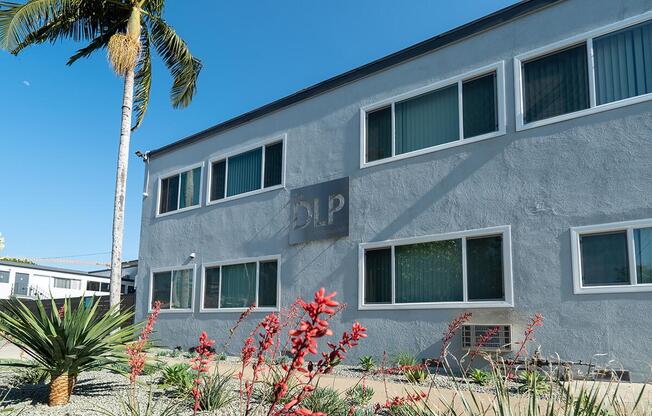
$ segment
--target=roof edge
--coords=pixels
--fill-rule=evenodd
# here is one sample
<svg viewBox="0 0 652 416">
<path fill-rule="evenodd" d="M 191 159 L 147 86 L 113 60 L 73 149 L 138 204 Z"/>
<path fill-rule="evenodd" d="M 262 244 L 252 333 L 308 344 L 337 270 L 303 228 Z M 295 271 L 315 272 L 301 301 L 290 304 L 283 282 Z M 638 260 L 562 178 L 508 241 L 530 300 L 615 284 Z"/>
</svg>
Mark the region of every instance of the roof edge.
<svg viewBox="0 0 652 416">
<path fill-rule="evenodd" d="M 236 127 L 292 105 L 390 68 L 397 65 L 496 27 L 549 6 L 566 1 L 564 0 L 524 0 L 418 43 L 308 87 L 289 95 L 240 115 L 176 141 L 148 152 L 149 157 L 157 157 L 181 147 L 195 143 L 205 138 Z"/>
</svg>

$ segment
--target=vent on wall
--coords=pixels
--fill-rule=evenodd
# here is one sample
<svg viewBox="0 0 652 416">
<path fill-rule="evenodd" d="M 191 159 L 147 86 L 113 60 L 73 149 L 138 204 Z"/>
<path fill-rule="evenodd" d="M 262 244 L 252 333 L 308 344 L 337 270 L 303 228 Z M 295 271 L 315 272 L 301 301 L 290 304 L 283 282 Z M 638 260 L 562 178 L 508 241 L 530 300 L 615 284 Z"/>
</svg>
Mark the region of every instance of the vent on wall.
<svg viewBox="0 0 652 416">
<path fill-rule="evenodd" d="M 511 351 L 511 325 L 484 325 L 470 324 L 462 326 L 462 348 L 465 349 L 473 350 L 479 347 L 479 350 L 483 351 L 502 352 Z M 489 337 L 486 339 L 482 338 Z"/>
</svg>

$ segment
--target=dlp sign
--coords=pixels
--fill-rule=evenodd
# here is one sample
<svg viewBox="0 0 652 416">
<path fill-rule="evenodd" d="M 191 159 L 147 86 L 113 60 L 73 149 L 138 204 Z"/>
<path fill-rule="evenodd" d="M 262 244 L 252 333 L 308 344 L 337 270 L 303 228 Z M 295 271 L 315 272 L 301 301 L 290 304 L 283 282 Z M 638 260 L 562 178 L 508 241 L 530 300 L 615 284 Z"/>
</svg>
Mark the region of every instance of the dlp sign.
<svg viewBox="0 0 652 416">
<path fill-rule="evenodd" d="M 290 244 L 297 244 L 309 241 L 323 239 L 347 236 L 349 231 L 349 177 L 344 178 L 292 190 L 290 195 L 292 212 L 289 240 Z"/>
</svg>

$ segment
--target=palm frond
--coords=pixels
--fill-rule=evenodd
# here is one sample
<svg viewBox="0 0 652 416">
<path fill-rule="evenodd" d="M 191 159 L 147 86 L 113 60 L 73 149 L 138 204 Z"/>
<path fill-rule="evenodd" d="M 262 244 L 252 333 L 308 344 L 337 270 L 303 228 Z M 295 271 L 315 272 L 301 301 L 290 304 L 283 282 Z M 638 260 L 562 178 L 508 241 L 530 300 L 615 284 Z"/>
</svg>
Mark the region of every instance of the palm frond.
<svg viewBox="0 0 652 416">
<path fill-rule="evenodd" d="M 21 44 L 26 37 L 35 32 L 41 27 L 57 19 L 65 10 L 69 10 L 77 0 L 31 0 L 23 4 L 6 2 L 0 14 L 0 48 L 11 51 Z"/>
<path fill-rule="evenodd" d="M 114 31 L 107 31 L 107 32 L 95 38 L 85 47 L 80 49 L 73 55 L 69 59 L 65 65 L 71 65 L 79 59 L 88 57 L 94 52 L 99 49 L 104 49 L 106 46 Z"/>
<path fill-rule="evenodd" d="M 170 94 L 173 108 L 184 108 L 189 105 L 196 92 L 196 87 L 197 79 L 202 67 L 201 61 L 192 56 L 185 41 L 179 37 L 177 33 L 162 19 L 150 15 L 149 18 L 151 26 L 151 39 L 157 51 L 170 71 L 173 77 L 173 83 Z"/>
<path fill-rule="evenodd" d="M 135 123 L 132 128 L 132 131 L 136 130 L 141 124 L 149 104 L 152 78 L 151 77 L 151 66 L 150 37 L 147 28 L 143 27 L 141 38 L 141 54 L 134 82 L 135 82 L 134 101 L 133 109 L 135 113 L 136 119 Z"/>
</svg>

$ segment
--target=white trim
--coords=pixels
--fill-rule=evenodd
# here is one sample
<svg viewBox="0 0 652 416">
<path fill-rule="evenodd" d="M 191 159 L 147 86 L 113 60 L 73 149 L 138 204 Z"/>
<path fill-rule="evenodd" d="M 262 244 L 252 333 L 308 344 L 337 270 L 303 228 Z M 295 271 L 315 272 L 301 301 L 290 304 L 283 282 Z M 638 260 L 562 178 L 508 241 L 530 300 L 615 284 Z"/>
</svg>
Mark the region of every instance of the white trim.
<svg viewBox="0 0 652 416">
<path fill-rule="evenodd" d="M 620 293 L 645 292 L 652 292 L 652 284 L 641 284 L 637 283 L 635 249 L 634 244 L 633 231 L 636 229 L 652 227 L 652 219 L 637 220 L 609 223 L 604 224 L 574 227 L 570 229 L 571 241 L 571 254 L 573 274 L 573 286 L 575 294 L 597 294 Z M 625 285 L 583 286 L 582 279 L 580 237 L 583 235 L 607 232 L 615 232 L 618 231 L 627 231 L 628 261 L 630 276 L 630 283 Z"/>
<path fill-rule="evenodd" d="M 255 143 L 239 147 L 227 152 L 212 154 L 208 161 L 206 202 L 206 206 L 209 206 L 234 200 L 262 193 L 285 188 L 287 151 L 287 133 L 271 137 L 262 140 Z M 244 193 L 231 196 L 227 196 L 228 190 L 228 158 L 253 150 L 262 148 L 261 184 L 261 188 Z M 265 146 L 281 142 L 282 144 L 282 163 L 281 184 L 264 188 Z M 211 202 L 212 172 L 212 164 L 222 160 L 226 161 L 225 166 L 225 197 Z"/>
<path fill-rule="evenodd" d="M 514 57 L 514 78 L 516 125 L 516 130 L 520 131 L 560 122 L 621 107 L 652 100 L 652 93 L 632 97 L 600 105 L 596 104 L 596 93 L 593 44 L 593 39 L 652 19 L 652 10 L 640 15 L 607 25 L 588 32 L 565 39 L 518 55 Z M 589 88 L 589 108 L 582 110 L 528 123 L 524 123 L 522 72 L 522 63 L 529 60 L 551 54 L 581 43 L 586 44 L 587 49 Z"/>
<path fill-rule="evenodd" d="M 206 262 L 202 264 L 202 271 L 200 297 L 200 313 L 227 313 L 242 312 L 246 311 L 249 307 L 227 308 L 222 308 L 221 305 L 216 308 L 204 308 L 204 292 L 206 273 L 206 269 L 220 266 L 220 282 L 218 296 L 218 305 L 221 301 L 221 280 L 222 266 L 235 265 L 256 262 L 256 304 L 258 304 L 259 267 L 261 262 L 276 260 L 277 266 L 277 280 L 276 307 L 255 307 L 251 312 L 276 312 L 280 311 L 281 295 L 281 255 L 269 255 L 267 256 L 262 256 L 219 261 Z"/>
<path fill-rule="evenodd" d="M 440 81 L 361 107 L 360 112 L 360 169 L 412 157 L 493 138 L 506 134 L 505 64 L 504 60 L 499 62 Z M 395 148 L 395 103 L 446 87 L 451 86 L 456 83 L 458 88 L 459 136 L 458 140 L 430 147 L 396 155 Z M 463 93 L 462 86 L 465 81 L 492 73 L 496 73 L 497 116 L 498 126 L 497 131 L 469 138 L 464 138 L 463 131 L 463 114 L 462 99 Z M 366 118 L 368 113 L 391 105 L 392 123 L 392 156 L 386 158 L 368 162 L 366 158 Z"/>
<path fill-rule="evenodd" d="M 157 177 L 157 185 L 156 212 L 155 218 L 162 217 L 198 208 L 202 205 L 204 181 L 204 162 L 202 161 L 185 167 L 161 173 Z M 161 186 L 162 180 L 193 170 L 198 167 L 201 167 L 200 174 L 200 184 L 198 204 L 166 212 L 167 213 L 160 213 L 161 191 Z M 177 207 L 179 207 L 180 201 L 180 197 L 179 197 L 181 186 L 181 182 L 179 177 L 178 198 Z"/>
<path fill-rule="evenodd" d="M 196 286 L 196 263 L 191 265 L 177 266 L 154 268 L 150 270 L 148 302 L 148 312 L 152 312 L 153 281 L 153 277 L 155 273 L 167 272 L 171 272 L 183 270 L 192 270 L 192 277 L 191 279 L 192 283 L 191 304 L 191 308 L 172 308 L 172 304 L 171 297 L 170 300 L 170 308 L 165 309 L 161 308 L 160 313 L 192 313 L 194 310 Z M 171 273 L 170 285 L 172 286 L 172 281 L 173 273 Z M 170 297 L 172 296 L 172 287 L 170 287 Z"/>
<path fill-rule="evenodd" d="M 501 226 L 424 236 L 414 237 L 359 244 L 358 258 L 358 310 L 386 310 L 409 309 L 443 309 L 466 308 L 470 309 L 481 308 L 510 308 L 514 306 L 512 261 L 511 250 L 511 225 Z M 503 250 L 503 279 L 505 300 L 501 301 L 470 301 L 448 302 L 410 303 L 395 304 L 395 276 L 395 263 L 394 254 L 396 246 L 454 239 L 462 239 L 463 245 L 463 276 L 466 272 L 465 242 L 467 238 L 483 237 L 483 236 L 501 235 Z M 366 251 L 381 248 L 391 248 L 392 258 L 392 304 L 364 304 L 364 289 L 365 265 L 364 256 Z M 467 289 L 464 287 L 464 300 L 467 296 Z M 462 279 L 466 282 L 466 275 Z"/>
</svg>

